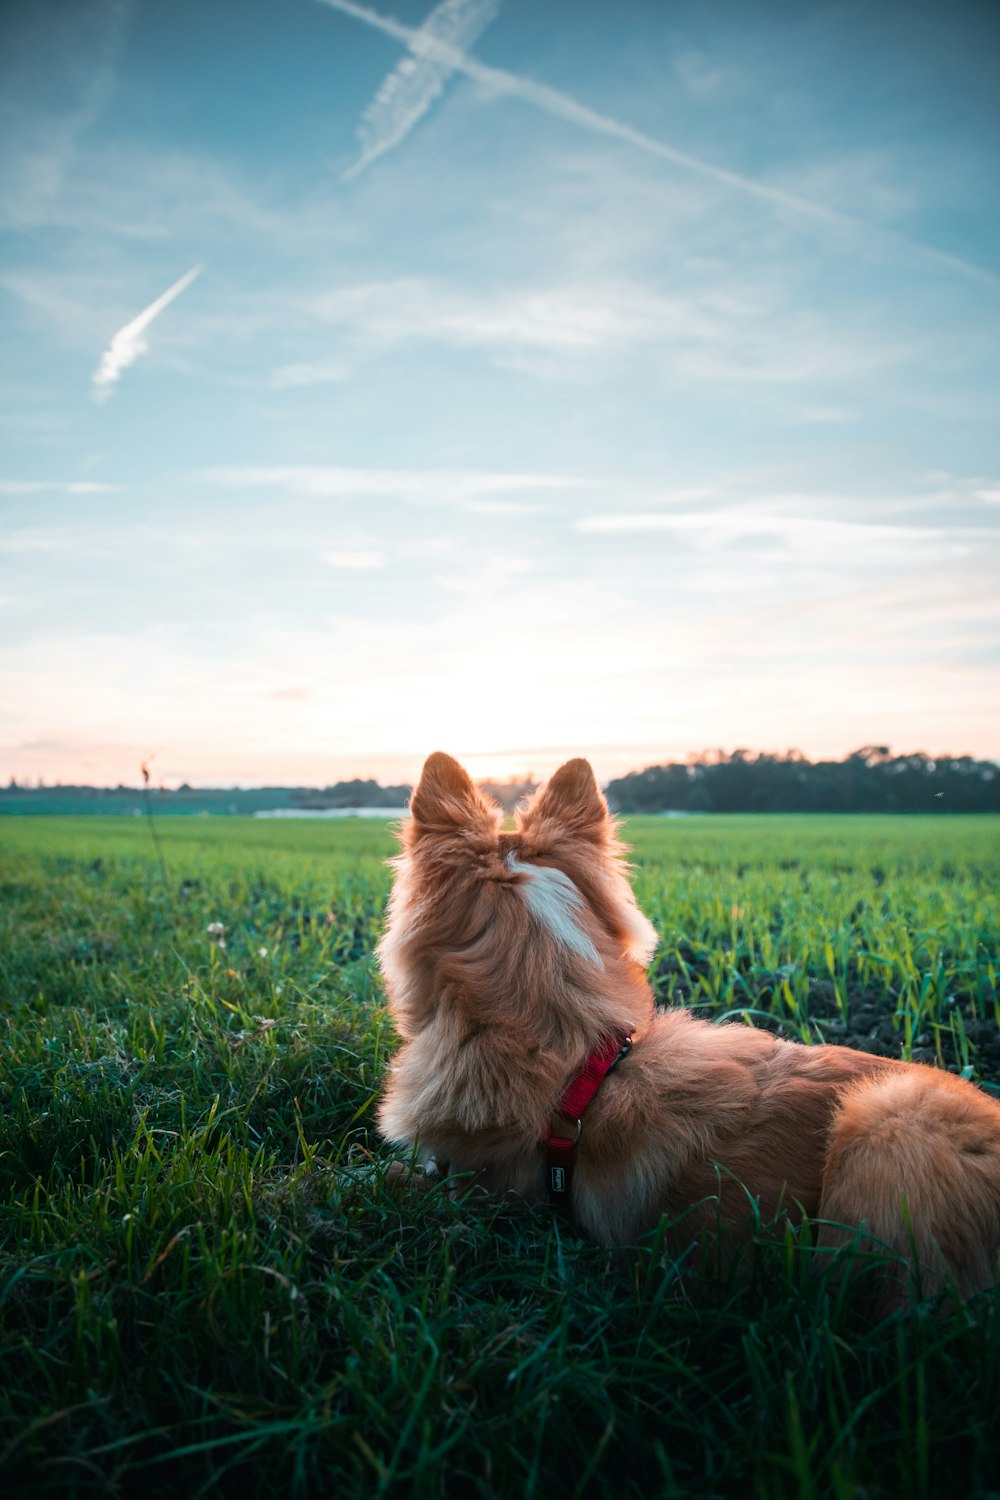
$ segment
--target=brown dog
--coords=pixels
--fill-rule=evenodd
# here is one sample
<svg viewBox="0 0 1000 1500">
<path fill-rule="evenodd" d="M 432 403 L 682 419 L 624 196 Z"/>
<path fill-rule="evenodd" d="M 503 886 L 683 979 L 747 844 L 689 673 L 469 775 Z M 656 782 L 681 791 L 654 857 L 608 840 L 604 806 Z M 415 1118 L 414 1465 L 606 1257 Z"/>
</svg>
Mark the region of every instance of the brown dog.
<svg viewBox="0 0 1000 1500">
<path fill-rule="evenodd" d="M 715 1026 L 681 1010 L 656 1011 L 645 973 L 657 936 L 634 902 L 613 820 L 587 761 L 570 760 L 519 814 L 516 832 L 501 832 L 502 812 L 451 758 L 438 752 L 428 759 L 412 800 L 379 957 L 402 1046 L 394 1060 L 379 1114 L 383 1134 L 452 1173 L 472 1173 L 483 1187 L 541 1202 L 559 1188 L 579 1226 L 598 1241 L 623 1245 L 669 1214 L 686 1240 L 722 1223 L 738 1227 L 783 1210 L 820 1219 L 819 1241 L 831 1246 L 854 1239 L 858 1226 L 906 1263 L 917 1257 L 925 1291 L 953 1283 L 964 1297 L 993 1283 L 1000 1246 L 1000 1106 L 968 1082 L 924 1065 L 889 1061 L 835 1046 L 801 1046 L 740 1024 Z"/>
</svg>

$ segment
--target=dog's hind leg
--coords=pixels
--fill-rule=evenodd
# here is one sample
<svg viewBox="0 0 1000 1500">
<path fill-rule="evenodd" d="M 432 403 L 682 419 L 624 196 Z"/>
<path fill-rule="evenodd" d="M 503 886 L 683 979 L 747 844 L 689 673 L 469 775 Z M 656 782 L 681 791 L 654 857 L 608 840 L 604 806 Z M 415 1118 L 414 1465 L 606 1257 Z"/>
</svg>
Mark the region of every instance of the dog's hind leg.
<svg viewBox="0 0 1000 1500">
<path fill-rule="evenodd" d="M 913 1295 L 929 1295 L 952 1284 L 963 1298 L 994 1284 L 1000 1250 L 1000 1106 L 971 1085 L 927 1067 L 915 1065 L 865 1079 L 846 1091 L 835 1116 L 819 1208 L 818 1247 L 829 1249 L 856 1243 L 865 1248 L 887 1249 L 897 1262 L 882 1300 L 886 1310 Z"/>
</svg>

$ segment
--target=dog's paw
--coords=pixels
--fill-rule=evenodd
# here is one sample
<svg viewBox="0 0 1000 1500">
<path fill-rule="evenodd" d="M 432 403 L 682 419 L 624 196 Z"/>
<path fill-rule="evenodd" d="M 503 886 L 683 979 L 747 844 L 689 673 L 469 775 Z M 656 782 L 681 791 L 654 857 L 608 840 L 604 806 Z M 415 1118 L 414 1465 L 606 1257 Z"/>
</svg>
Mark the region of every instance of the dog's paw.
<svg viewBox="0 0 1000 1500">
<path fill-rule="evenodd" d="M 383 1173 L 383 1184 L 390 1189 L 406 1188 L 419 1191 L 425 1191 L 438 1184 L 439 1180 L 436 1164 L 431 1161 L 417 1168 L 398 1161 L 392 1161 Z"/>
</svg>

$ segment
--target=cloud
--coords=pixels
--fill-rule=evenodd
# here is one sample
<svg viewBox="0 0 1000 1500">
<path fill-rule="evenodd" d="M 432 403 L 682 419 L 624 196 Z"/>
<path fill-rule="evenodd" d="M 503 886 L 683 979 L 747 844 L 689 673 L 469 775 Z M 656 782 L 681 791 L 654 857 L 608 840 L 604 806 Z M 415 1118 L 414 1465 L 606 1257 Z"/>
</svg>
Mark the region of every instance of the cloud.
<svg viewBox="0 0 1000 1500">
<path fill-rule="evenodd" d="M 545 507 L 530 503 L 517 501 L 483 499 L 485 500 L 469 500 L 464 503 L 463 509 L 472 514 L 499 516 L 523 516 L 544 514 Z"/>
<path fill-rule="evenodd" d="M 357 134 L 363 152 L 357 163 L 342 175 L 346 179 L 356 176 L 375 160 L 401 143 L 440 95 L 455 68 L 435 46 L 468 51 L 497 14 L 502 0 L 441 0 L 408 42 L 409 55 L 386 77 L 365 112 Z"/>
<path fill-rule="evenodd" d="M 92 378 L 92 393 L 96 401 L 106 401 L 124 369 L 131 365 L 142 354 L 147 352 L 148 346 L 143 336 L 146 330 L 167 306 L 185 290 L 201 273 L 202 267 L 198 264 L 189 270 L 134 319 L 122 327 L 113 337 Z"/>
<path fill-rule="evenodd" d="M 171 532 L 140 525 L 135 527 L 115 526 L 94 526 L 89 516 L 82 516 L 81 520 L 69 525 L 59 523 L 11 528 L 0 534 L 0 555 L 36 556 L 43 561 L 71 560 L 78 563 L 85 561 L 89 564 L 135 557 L 143 548 L 164 550 L 175 539 Z"/>
<path fill-rule="evenodd" d="M 494 497 L 570 491 L 593 485 L 593 481 L 551 474 L 418 470 L 405 471 L 301 466 L 225 466 L 202 470 L 199 478 L 230 488 L 275 488 L 309 499 L 360 499 L 376 498 L 421 503 L 451 504 L 461 506 Z"/>
<path fill-rule="evenodd" d="M 570 95 L 511 72 L 484 65 L 444 38 L 425 34 L 352 0 L 321 0 L 326 5 L 396 39 L 411 49 L 419 42 L 421 54 L 484 85 L 493 94 L 514 97 L 546 113 L 595 134 L 615 139 L 742 195 L 753 197 L 777 210 L 793 213 L 797 218 L 856 236 L 859 231 L 867 238 L 994 287 L 1000 284 L 1000 277 L 990 271 L 897 232 L 787 190 L 716 165 L 681 150 L 588 107 Z"/>
<path fill-rule="evenodd" d="M 74 534 L 66 529 L 54 527 L 27 527 L 8 532 L 0 537 L 0 554 L 11 555 L 43 554 L 48 555 L 67 552 L 73 550 Z"/>
<path fill-rule="evenodd" d="M 690 50 L 678 54 L 674 60 L 674 72 L 680 81 L 691 94 L 699 97 L 717 93 L 725 80 L 725 74 L 722 69 L 712 67 L 704 54 L 696 50 Z"/>
<path fill-rule="evenodd" d="M 28 495 L 46 493 L 56 493 L 66 495 L 87 495 L 112 493 L 120 488 L 118 485 L 88 481 L 20 480 L 0 480 L 0 495 Z"/>
<path fill-rule="evenodd" d="M 334 551 L 323 554 L 323 561 L 333 567 L 351 570 L 366 570 L 377 569 L 383 566 L 385 560 L 383 552 L 377 551 L 353 550 L 349 551 Z"/>
<path fill-rule="evenodd" d="M 309 306 L 314 317 L 361 334 L 370 347 L 389 346 L 406 339 L 419 339 L 466 347 L 576 355 L 643 342 L 698 339 L 712 340 L 733 310 L 716 299 L 693 296 L 666 298 L 653 291 L 610 283 L 549 286 L 506 292 L 495 289 L 472 290 L 425 278 L 396 278 L 346 285 L 314 299 Z"/>
<path fill-rule="evenodd" d="M 989 528 L 960 525 L 906 525 L 877 522 L 840 520 L 817 516 L 789 515 L 752 508 L 733 507 L 697 512 L 647 512 L 594 515 L 579 518 L 575 524 L 579 531 L 592 534 L 640 535 L 658 533 L 691 538 L 694 545 L 714 551 L 767 538 L 782 550 L 766 554 L 768 563 L 788 557 L 845 561 L 855 569 L 870 563 L 883 564 L 922 555 L 932 559 L 970 555 L 974 543 L 978 548 L 1000 540 L 1000 532 Z"/>
<path fill-rule="evenodd" d="M 124 243 L 182 241 L 185 236 L 230 245 L 237 230 L 280 249 L 321 244 L 325 250 L 348 231 L 331 222 L 328 197 L 322 193 L 293 205 L 270 196 L 271 180 L 244 170 L 237 163 L 215 159 L 207 142 L 197 152 L 121 134 L 88 134 L 58 192 L 47 192 L 19 210 L 0 195 L 0 228 L 64 228 L 86 234 L 110 235 Z"/>
<path fill-rule="evenodd" d="M 500 592 L 516 577 L 530 571 L 533 565 L 528 559 L 512 556 L 495 555 L 478 565 L 471 566 L 461 572 L 439 576 L 436 581 L 443 588 L 474 599 L 491 597 Z"/>
<path fill-rule="evenodd" d="M 957 475 L 941 470 L 928 471 L 923 477 L 926 483 L 933 487 L 925 498 L 925 503 L 954 510 L 960 508 L 968 509 L 972 505 L 977 512 L 981 504 L 1000 505 L 1000 482 L 991 476 L 979 475 Z"/>
<path fill-rule="evenodd" d="M 349 378 L 353 370 L 349 363 L 331 364 L 327 363 L 319 364 L 300 363 L 278 367 L 272 374 L 270 384 L 277 389 L 288 389 L 303 388 L 342 381 Z"/>
<path fill-rule="evenodd" d="M 403 343 L 429 343 L 457 350 L 484 350 L 498 365 L 530 370 L 537 374 L 565 373 L 566 365 L 625 348 L 661 343 L 718 347 L 727 326 L 721 310 L 712 310 L 697 296 L 669 299 L 651 291 L 611 283 L 549 286 L 513 290 L 457 286 L 431 278 L 403 277 L 349 284 L 311 298 L 307 304 L 310 326 L 327 325 L 337 331 L 340 357 L 333 366 L 324 361 L 281 367 L 272 374 L 271 384 L 280 387 L 306 386 L 344 379 L 360 363 L 383 356 Z"/>
<path fill-rule="evenodd" d="M 286 368 L 272 375 L 272 384 L 305 384 L 343 378 L 353 364 L 383 356 L 404 342 L 426 342 L 461 350 L 485 350 L 497 366 L 564 380 L 572 367 L 627 351 L 649 350 L 656 359 L 666 360 L 684 381 L 771 384 L 825 383 L 882 370 L 913 355 L 914 348 L 868 327 L 855 327 L 788 306 L 780 288 L 684 284 L 667 294 L 655 287 L 606 277 L 512 289 L 496 286 L 467 287 L 431 278 L 402 277 L 346 284 L 304 302 L 310 326 L 329 324 L 336 330 L 340 362 L 331 369 L 322 365 Z"/>
<path fill-rule="evenodd" d="M 928 167 L 924 150 L 908 150 L 897 141 L 891 151 L 871 146 L 859 146 L 847 150 L 816 146 L 805 159 L 795 159 L 776 171 L 773 180 L 784 188 L 808 199 L 835 206 L 850 205 L 849 211 L 868 220 L 890 225 L 917 211 L 922 187 L 926 186 Z"/>
<path fill-rule="evenodd" d="M 857 413 L 849 408 L 832 406 L 808 406 L 799 410 L 788 412 L 783 419 L 783 424 L 789 426 L 822 425 L 843 425 L 857 421 Z"/>
<path fill-rule="evenodd" d="M 67 337 L 78 343 L 92 342 L 101 332 L 96 302 L 104 293 L 104 287 L 85 275 L 55 275 L 49 270 L 33 273 L 14 270 L 0 272 L 0 287 L 18 301 L 36 323 L 51 325 L 63 339 Z"/>
</svg>

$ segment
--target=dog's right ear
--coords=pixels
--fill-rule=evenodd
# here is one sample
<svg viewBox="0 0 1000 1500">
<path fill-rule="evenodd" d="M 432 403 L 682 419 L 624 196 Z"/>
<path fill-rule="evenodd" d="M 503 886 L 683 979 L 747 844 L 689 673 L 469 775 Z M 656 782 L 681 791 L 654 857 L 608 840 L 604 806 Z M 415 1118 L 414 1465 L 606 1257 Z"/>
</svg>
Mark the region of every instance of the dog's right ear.
<svg viewBox="0 0 1000 1500">
<path fill-rule="evenodd" d="M 415 824 L 431 829 L 446 829 L 456 826 L 464 826 L 485 816 L 492 819 L 496 810 L 491 802 L 478 790 L 465 770 L 454 758 L 442 752 L 434 752 L 425 763 L 417 786 L 410 800 L 410 811 Z"/>
<path fill-rule="evenodd" d="M 607 804 L 588 761 L 578 758 L 563 764 L 536 794 L 521 815 L 521 823 L 527 832 L 547 821 L 592 838 L 603 839 L 612 826 Z"/>
</svg>

